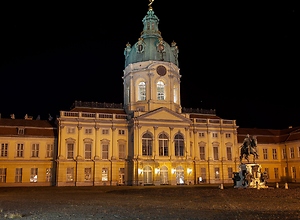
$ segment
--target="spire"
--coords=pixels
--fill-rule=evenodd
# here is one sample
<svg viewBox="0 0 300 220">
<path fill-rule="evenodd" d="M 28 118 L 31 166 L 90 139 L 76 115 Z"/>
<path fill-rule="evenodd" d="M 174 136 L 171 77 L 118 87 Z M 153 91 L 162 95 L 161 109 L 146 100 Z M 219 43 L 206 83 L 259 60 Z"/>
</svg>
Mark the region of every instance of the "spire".
<svg viewBox="0 0 300 220">
<path fill-rule="evenodd" d="M 149 8 L 149 10 L 153 10 L 152 5 L 154 1 L 155 0 L 149 0 L 150 3 L 148 4 Z"/>
<path fill-rule="evenodd" d="M 146 16 L 144 17 L 142 21 L 144 25 L 143 32 L 141 33 L 141 37 L 144 38 L 153 36 L 160 37 L 161 37 L 161 33 L 158 29 L 159 20 L 158 18 L 154 13 L 152 6 L 151 6 L 154 1 L 155 0 L 149 0 L 150 3 L 148 4 L 149 8 L 149 9 Z"/>
</svg>

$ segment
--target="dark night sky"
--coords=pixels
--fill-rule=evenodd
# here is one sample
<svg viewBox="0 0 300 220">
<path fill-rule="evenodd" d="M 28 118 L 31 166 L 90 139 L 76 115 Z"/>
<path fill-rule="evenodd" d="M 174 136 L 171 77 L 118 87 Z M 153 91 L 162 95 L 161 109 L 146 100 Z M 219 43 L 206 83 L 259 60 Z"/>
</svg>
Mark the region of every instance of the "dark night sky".
<svg viewBox="0 0 300 220">
<path fill-rule="evenodd" d="M 152 5 L 155 13 L 160 20 L 159 26 L 163 39 L 170 44 L 174 40 L 179 48 L 179 64 L 181 77 L 181 107 L 193 108 L 216 109 L 217 115 L 225 119 L 235 119 L 240 127 L 249 127 L 281 129 L 290 126 L 300 126 L 299 85 L 297 77 L 299 73 L 299 9 L 291 3 L 258 3 L 250 2 L 228 3 L 223 2 L 186 4 L 182 2 L 155 0 Z M 60 110 L 69 110 L 75 100 L 114 103 L 123 103 L 123 89 L 124 49 L 127 42 L 136 43 L 143 28 L 142 19 L 146 15 L 149 1 L 145 0 L 119 1 L 91 3 L 69 4 L 65 3 L 54 5 L 49 3 L 14 5 L 2 7 L 5 12 L 1 21 L 0 102 L 0 114 L 5 118 L 14 113 L 18 119 L 27 114 L 36 118 L 39 114 L 42 119 L 47 119 L 49 113 L 53 116 L 58 115 Z"/>
</svg>

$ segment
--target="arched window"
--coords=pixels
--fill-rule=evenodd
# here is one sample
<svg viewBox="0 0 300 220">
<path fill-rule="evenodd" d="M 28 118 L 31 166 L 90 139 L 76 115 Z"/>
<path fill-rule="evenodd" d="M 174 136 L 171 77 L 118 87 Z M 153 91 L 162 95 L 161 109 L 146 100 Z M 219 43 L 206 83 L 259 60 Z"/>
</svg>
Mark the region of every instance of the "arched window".
<svg viewBox="0 0 300 220">
<path fill-rule="evenodd" d="M 157 84 L 157 99 L 160 100 L 165 100 L 165 86 L 163 82 L 162 81 L 158 81 Z"/>
<path fill-rule="evenodd" d="M 163 133 L 164 134 L 160 134 L 159 137 L 159 156 L 168 156 L 168 147 L 169 141 L 167 135 Z"/>
<path fill-rule="evenodd" d="M 176 134 L 176 135 L 174 139 L 175 155 L 176 156 L 184 156 L 184 141 L 183 136 L 180 133 Z"/>
<path fill-rule="evenodd" d="M 139 101 L 146 100 L 146 83 L 144 82 L 140 82 L 138 86 L 138 99 Z"/>
<path fill-rule="evenodd" d="M 174 101 L 173 99 L 174 103 L 176 103 L 178 102 L 178 88 L 175 86 L 174 85 L 173 92 L 173 97 Z"/>
<path fill-rule="evenodd" d="M 153 183 L 152 172 L 152 168 L 149 166 L 145 166 L 143 170 L 143 176 L 144 184 L 151 184 Z"/>
<path fill-rule="evenodd" d="M 152 135 L 149 133 L 145 133 L 142 137 L 142 155 L 147 156 L 152 156 L 152 152 L 153 140 Z"/>
</svg>

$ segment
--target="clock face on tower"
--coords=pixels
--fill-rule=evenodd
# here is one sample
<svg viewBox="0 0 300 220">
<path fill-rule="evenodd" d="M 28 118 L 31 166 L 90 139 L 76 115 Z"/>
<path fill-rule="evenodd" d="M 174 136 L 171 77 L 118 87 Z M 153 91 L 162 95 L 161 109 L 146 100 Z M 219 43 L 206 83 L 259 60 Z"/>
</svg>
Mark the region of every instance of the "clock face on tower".
<svg viewBox="0 0 300 220">
<path fill-rule="evenodd" d="M 157 73 L 161 76 L 164 76 L 166 73 L 167 72 L 165 67 L 161 65 L 156 68 Z"/>
</svg>

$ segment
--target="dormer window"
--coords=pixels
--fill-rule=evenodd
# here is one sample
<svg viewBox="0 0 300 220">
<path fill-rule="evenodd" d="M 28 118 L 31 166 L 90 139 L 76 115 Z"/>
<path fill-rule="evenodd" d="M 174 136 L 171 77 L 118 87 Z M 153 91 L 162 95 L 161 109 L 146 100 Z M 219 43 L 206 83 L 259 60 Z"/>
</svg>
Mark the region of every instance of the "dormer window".
<svg viewBox="0 0 300 220">
<path fill-rule="evenodd" d="M 18 128 L 18 134 L 20 135 L 24 135 L 25 131 L 24 133 L 25 129 L 26 128 Z"/>
</svg>

